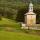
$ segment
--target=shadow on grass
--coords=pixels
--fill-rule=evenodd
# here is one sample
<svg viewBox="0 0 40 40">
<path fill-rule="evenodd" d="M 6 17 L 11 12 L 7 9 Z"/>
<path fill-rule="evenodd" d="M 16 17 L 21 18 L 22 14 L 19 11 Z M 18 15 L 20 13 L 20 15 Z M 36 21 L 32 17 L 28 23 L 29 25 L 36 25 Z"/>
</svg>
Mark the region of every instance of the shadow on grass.
<svg viewBox="0 0 40 40">
<path fill-rule="evenodd" d="M 25 33 L 35 35 L 39 35 L 40 37 L 40 30 L 33 30 L 29 29 L 31 30 L 25 29 L 21 30 Z"/>
<path fill-rule="evenodd" d="M 0 31 L 4 31 L 13 32 L 22 32 L 30 34 L 33 34 L 40 35 L 40 30 L 33 30 L 23 29 L 22 30 L 20 26 L 16 26 L 16 28 L 14 25 L 10 25 L 5 24 L 1 25 L 0 26 Z"/>
</svg>

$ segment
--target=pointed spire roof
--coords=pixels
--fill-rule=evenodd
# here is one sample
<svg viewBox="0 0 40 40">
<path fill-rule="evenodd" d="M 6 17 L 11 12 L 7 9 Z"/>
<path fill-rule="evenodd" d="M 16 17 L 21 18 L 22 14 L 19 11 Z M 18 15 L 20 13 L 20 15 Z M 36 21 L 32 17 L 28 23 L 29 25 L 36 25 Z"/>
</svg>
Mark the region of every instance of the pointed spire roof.
<svg viewBox="0 0 40 40">
<path fill-rule="evenodd" d="M 33 12 L 33 6 L 32 2 L 30 2 L 29 7 L 29 12 Z"/>
<path fill-rule="evenodd" d="M 29 5 L 29 9 L 28 13 L 27 13 L 24 15 L 31 14 L 29 15 L 34 14 L 35 14 L 33 11 L 33 6 L 32 2 L 31 1 Z"/>
<path fill-rule="evenodd" d="M 30 2 L 29 6 L 33 6 L 32 2 Z"/>
</svg>

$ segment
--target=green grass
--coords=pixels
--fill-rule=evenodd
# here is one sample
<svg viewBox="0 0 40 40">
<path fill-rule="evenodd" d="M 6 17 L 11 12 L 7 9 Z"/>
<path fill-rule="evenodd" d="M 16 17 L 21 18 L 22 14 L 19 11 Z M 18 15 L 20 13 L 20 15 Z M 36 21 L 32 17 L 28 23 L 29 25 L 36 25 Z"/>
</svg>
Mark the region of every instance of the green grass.
<svg viewBox="0 0 40 40">
<path fill-rule="evenodd" d="M 17 28 L 21 25 L 20 24 L 13 20 L 13 21 L 9 19 L 5 18 L 2 18 L 2 20 L 0 20 L 0 27 L 13 27 Z"/>
<path fill-rule="evenodd" d="M 36 35 L 28 34 L 24 33 L 20 32 L 22 33 L 18 32 L 10 32 L 0 31 L 0 40 L 40 40 L 40 36 Z"/>
<path fill-rule="evenodd" d="M 16 21 L 5 18 L 2 18 L 2 20 L 0 20 L 0 31 L 4 30 L 5 31 L 17 31 L 15 32 L 19 31 L 18 32 L 22 30 L 20 30 L 21 26 L 20 28 L 20 23 L 16 22 Z"/>
<path fill-rule="evenodd" d="M 24 32 L 25 30 L 24 31 L 20 30 L 20 24 L 16 22 L 13 20 L 13 21 L 9 19 L 6 18 L 2 18 L 2 20 L 0 20 L 0 27 L 12 27 L 13 28 L 13 32 L 9 31 L 5 31 L 2 29 L 0 29 L 0 40 L 40 40 L 40 36 L 38 35 L 28 34 Z M 18 30 L 15 29 L 19 28 L 18 29 Z"/>
</svg>

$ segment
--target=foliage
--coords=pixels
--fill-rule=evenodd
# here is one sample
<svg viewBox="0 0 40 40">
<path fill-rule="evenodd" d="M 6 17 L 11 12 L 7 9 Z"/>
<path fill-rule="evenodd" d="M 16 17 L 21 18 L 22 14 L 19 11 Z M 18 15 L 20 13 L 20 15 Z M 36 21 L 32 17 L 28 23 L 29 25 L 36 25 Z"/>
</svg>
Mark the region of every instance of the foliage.
<svg viewBox="0 0 40 40">
<path fill-rule="evenodd" d="M 28 5 L 30 0 L 26 0 L 28 1 L 25 0 L 25 1 L 24 3 L 24 0 L 4 0 L 0 0 L 0 13 L 1 17 L 5 17 L 9 19 L 15 20 L 16 18 L 16 21 L 24 22 L 24 15 L 27 11 L 28 13 Z M 34 11 L 37 15 L 37 22 L 38 24 L 40 20 L 39 16 L 40 18 L 40 4 L 35 3 L 33 0 L 32 0 L 34 4 Z"/>
</svg>

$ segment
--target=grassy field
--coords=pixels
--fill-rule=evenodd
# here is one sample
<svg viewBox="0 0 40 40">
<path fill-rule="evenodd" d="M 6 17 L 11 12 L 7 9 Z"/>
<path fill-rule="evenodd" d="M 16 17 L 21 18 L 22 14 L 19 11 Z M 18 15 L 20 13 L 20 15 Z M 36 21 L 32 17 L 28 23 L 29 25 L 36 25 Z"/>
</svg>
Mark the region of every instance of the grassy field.
<svg viewBox="0 0 40 40">
<path fill-rule="evenodd" d="M 18 32 L 10 32 L 0 31 L 0 40 L 40 40 L 40 36 L 36 35 L 28 34 L 24 33 L 20 32 L 22 33 Z"/>
<path fill-rule="evenodd" d="M 6 18 L 2 18 L 2 20 L 0 20 L 0 27 L 3 27 L 3 28 L 0 28 L 0 40 L 40 40 L 40 36 L 39 35 L 34 35 L 34 34 L 27 34 L 24 29 L 24 31 L 20 30 L 21 27 L 20 27 L 20 24 L 16 22 Z M 5 31 L 3 30 L 4 27 L 6 27 L 5 29 L 7 29 L 8 30 L 9 29 L 9 31 Z M 10 31 L 10 29 L 9 28 L 13 28 L 13 31 Z M 8 29 L 7 28 L 8 28 Z M 17 29 L 17 30 L 16 30 Z"/>
<path fill-rule="evenodd" d="M 13 20 L 8 19 L 6 18 L 2 18 L 2 20 L 0 20 L 0 27 L 11 27 L 15 28 L 13 27 L 17 28 L 21 25 Z"/>
</svg>

